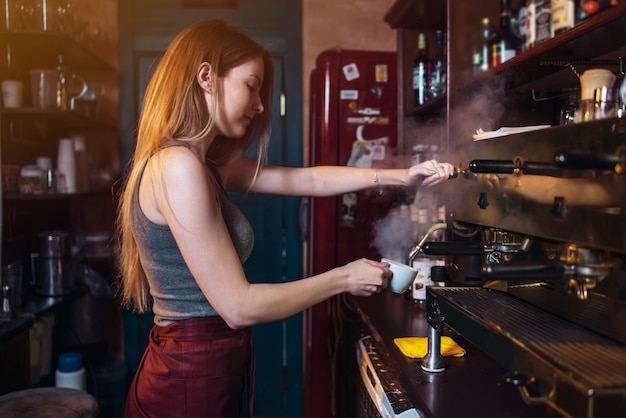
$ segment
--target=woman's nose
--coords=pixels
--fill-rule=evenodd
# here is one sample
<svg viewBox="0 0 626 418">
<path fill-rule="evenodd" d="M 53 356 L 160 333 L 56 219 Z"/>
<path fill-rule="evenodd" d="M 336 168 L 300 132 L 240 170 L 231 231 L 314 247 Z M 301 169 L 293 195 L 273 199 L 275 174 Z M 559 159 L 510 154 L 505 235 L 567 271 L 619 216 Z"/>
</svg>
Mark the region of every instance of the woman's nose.
<svg viewBox="0 0 626 418">
<path fill-rule="evenodd" d="M 261 100 L 260 99 L 255 107 L 255 111 L 258 115 L 259 114 L 263 113 L 264 109 L 264 107 Z"/>
</svg>

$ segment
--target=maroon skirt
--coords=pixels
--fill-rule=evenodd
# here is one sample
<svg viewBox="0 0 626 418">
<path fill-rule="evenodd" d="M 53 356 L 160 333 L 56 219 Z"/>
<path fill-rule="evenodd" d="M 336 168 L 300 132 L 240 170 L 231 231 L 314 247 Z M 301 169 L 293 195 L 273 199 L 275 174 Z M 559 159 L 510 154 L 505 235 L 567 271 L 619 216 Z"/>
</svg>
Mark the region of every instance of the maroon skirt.
<svg viewBox="0 0 626 418">
<path fill-rule="evenodd" d="M 220 317 L 207 317 L 179 321 L 164 327 L 154 326 L 150 333 L 150 340 L 130 387 L 125 406 L 124 418 L 169 417 L 175 418 L 192 417 L 241 418 L 243 393 L 247 381 L 248 385 L 249 417 L 252 417 L 254 387 L 254 355 L 251 329 L 232 330 Z"/>
</svg>

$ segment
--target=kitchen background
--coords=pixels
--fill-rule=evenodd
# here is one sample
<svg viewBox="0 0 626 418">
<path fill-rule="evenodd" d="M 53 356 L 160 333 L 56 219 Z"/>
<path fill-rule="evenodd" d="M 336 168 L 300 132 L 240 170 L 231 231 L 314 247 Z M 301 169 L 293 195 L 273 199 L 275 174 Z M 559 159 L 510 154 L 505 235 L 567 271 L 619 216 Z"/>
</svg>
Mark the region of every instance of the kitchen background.
<svg viewBox="0 0 626 418">
<path fill-rule="evenodd" d="M 538 68 L 537 61 L 558 56 L 576 56 L 583 53 L 612 60 L 624 54 L 623 39 L 614 32 L 623 25 L 625 4 L 613 1 L 617 13 L 601 15 L 512 61 L 484 73 L 477 72 L 472 60 L 481 45 L 481 19 L 488 15 L 497 26 L 500 2 L 492 0 L 478 7 L 464 0 L 431 1 L 413 0 L 348 1 L 314 0 L 139 0 L 100 2 L 93 0 L 48 0 L 51 10 L 50 30 L 42 31 L 37 0 L 4 0 L 5 14 L 0 21 L 1 46 L 0 78 L 24 81 L 24 108 L 3 108 L 0 114 L 3 177 L 2 264 L 17 263 L 23 267 L 24 297 L 20 312 L 0 327 L 0 393 L 27 387 L 53 385 L 58 355 L 69 350 L 81 351 L 88 376 L 87 388 L 98 397 L 104 416 L 118 416 L 126 384 L 136 368 L 152 323 L 151 315 L 138 315 L 119 309 L 111 284 L 115 274 L 113 230 L 114 202 L 111 192 L 133 150 L 135 128 L 141 98 L 155 62 L 174 35 L 190 23 L 206 16 L 230 19 L 269 48 L 276 66 L 276 99 L 269 163 L 300 166 L 311 160 L 310 118 L 314 93 L 309 78 L 320 53 L 327 50 L 348 50 L 397 52 L 398 107 L 397 152 L 421 150 L 416 156 L 403 155 L 400 160 L 438 155 L 445 160 L 455 144 L 470 141 L 475 130 L 527 124 L 558 124 L 560 111 L 568 106 L 567 97 L 552 94 L 579 86 L 572 69 Z M 352 365 L 355 353 L 351 341 L 343 347 L 337 306 L 331 303 L 278 322 L 254 327 L 258 361 L 255 408 L 257 416 L 351 416 L 355 406 L 351 381 L 355 370 L 338 368 Z M 257 247 L 244 267 L 250 281 L 284 281 L 300 278 L 309 271 L 308 241 L 312 226 L 305 222 L 308 200 L 233 195 L 255 229 Z M 76 193 L 46 193 L 46 189 L 20 189 L 20 167 L 39 164 L 38 157 L 47 156 L 55 166 L 62 137 L 86 144 L 86 181 Z M 437 29 L 449 31 L 447 94 L 417 107 L 411 77 L 420 32 L 424 32 L 434 55 Z M 61 72 L 73 78 L 72 73 L 85 78 L 89 93 L 77 98 L 74 111 L 34 108 L 30 93 L 30 70 L 56 70 L 62 54 Z M 87 285 L 47 292 L 40 273 L 31 283 L 31 259 L 35 272 L 55 261 L 66 262 L 66 250 L 47 254 L 49 239 L 64 241 L 64 231 L 70 232 L 77 270 L 72 272 Z M 386 193 L 384 198 L 407 204 L 416 191 L 394 192 Z M 323 323 L 332 327 L 316 332 L 319 311 Z M 337 356 L 337 348 L 345 348 L 346 362 Z M 9 22 L 5 11 L 15 11 Z M 601 40 L 590 45 L 586 39 Z M 515 10 L 521 2 L 512 1 Z"/>
<path fill-rule="evenodd" d="M 315 0 L 296 2 L 288 0 L 239 0 L 235 8 L 185 6 L 185 1 L 50 1 L 50 32 L 60 31 L 75 41 L 78 47 L 68 46 L 43 36 L 30 37 L 29 32 L 41 32 L 37 0 L 6 0 L 6 6 L 14 12 L 8 21 L 3 15 L 3 38 L 2 79 L 17 78 L 25 83 L 23 106 L 31 107 L 28 73 L 31 68 L 53 69 L 58 65 L 55 47 L 67 53 L 63 63 L 97 89 L 97 112 L 73 118 L 54 112 L 23 112 L 5 109 L 2 113 L 2 169 L 35 164 L 39 156 L 49 156 L 55 167 L 59 141 L 62 137 L 84 138 L 90 161 L 88 174 L 91 178 L 89 192 L 69 195 L 25 196 L 10 187 L 4 189 L 2 261 L 22 263 L 25 286 L 23 297 L 41 299 L 30 283 L 30 254 L 37 250 L 40 231 L 70 231 L 74 252 L 78 246 L 97 246 L 98 254 L 82 253 L 80 260 L 104 291 L 80 291 L 78 295 L 49 296 L 45 304 L 25 302 L 21 311 L 35 311 L 34 318 L 22 313 L 10 328 L 4 326 L 0 349 L 3 359 L 0 386 L 2 393 L 32 386 L 53 385 L 58 354 L 70 350 L 82 351 L 92 393 L 99 383 L 104 416 L 117 416 L 123 390 L 106 391 L 129 379 L 142 353 L 152 318 L 121 311 L 110 286 L 114 273 L 112 233 L 114 206 L 110 191 L 113 181 L 119 178 L 132 151 L 134 130 L 142 92 L 154 61 L 177 31 L 201 17 L 221 17 L 232 21 L 267 45 L 276 57 L 277 71 L 283 81 L 276 93 L 286 95 L 288 114 L 274 121 L 275 136 L 272 140 L 274 155 L 287 155 L 285 160 L 273 162 L 300 165 L 308 159 L 309 76 L 318 54 L 326 49 L 348 49 L 396 51 L 396 33 L 382 18 L 393 0 L 371 2 Z M 302 315 L 280 323 L 257 327 L 258 375 L 256 410 L 259 416 L 301 416 L 307 400 L 303 400 Z M 242 206 L 252 208 L 248 216 L 260 227 L 259 217 L 274 222 L 257 232 L 257 252 L 246 267 L 251 280 L 301 278 L 305 260 L 302 235 L 294 225 L 287 232 L 288 268 L 271 271 L 263 260 L 284 258 L 284 245 L 280 232 L 286 223 L 297 219 L 297 201 L 264 199 L 242 202 Z"/>
</svg>

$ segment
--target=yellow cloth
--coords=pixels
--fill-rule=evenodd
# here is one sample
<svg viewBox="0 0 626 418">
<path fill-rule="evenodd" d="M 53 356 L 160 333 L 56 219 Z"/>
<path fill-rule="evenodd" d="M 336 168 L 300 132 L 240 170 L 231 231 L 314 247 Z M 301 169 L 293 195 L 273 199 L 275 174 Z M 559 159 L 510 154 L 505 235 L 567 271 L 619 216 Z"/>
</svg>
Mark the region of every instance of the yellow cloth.
<svg viewBox="0 0 626 418">
<path fill-rule="evenodd" d="M 428 337 L 405 337 L 401 338 L 395 338 L 394 342 L 405 356 L 412 358 L 423 358 L 428 352 Z M 451 338 L 447 336 L 441 336 L 441 355 L 446 356 L 459 357 L 464 355 L 467 352 Z"/>
</svg>

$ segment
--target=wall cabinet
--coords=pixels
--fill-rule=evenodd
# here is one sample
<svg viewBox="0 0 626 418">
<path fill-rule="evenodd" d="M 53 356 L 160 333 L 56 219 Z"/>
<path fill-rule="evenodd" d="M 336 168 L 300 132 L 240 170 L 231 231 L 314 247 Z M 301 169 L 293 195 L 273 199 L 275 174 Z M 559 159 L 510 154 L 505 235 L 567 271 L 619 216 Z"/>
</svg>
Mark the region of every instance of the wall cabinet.
<svg viewBox="0 0 626 418">
<path fill-rule="evenodd" d="M 43 229 L 68 229 L 73 233 L 86 234 L 112 232 L 112 216 L 96 219 L 90 214 L 101 213 L 103 203 L 112 208 L 110 188 L 112 182 L 119 172 L 119 138 L 117 130 L 117 74 L 113 67 L 64 34 L 44 31 L 13 32 L 4 30 L 1 35 L 0 49 L 3 53 L 1 79 L 18 79 L 25 85 L 21 108 L 1 108 L 0 113 L 0 132 L 3 173 L 7 173 L 12 167 L 14 175 L 22 166 L 35 164 L 37 157 L 44 156 L 49 157 L 55 169 L 59 139 L 79 135 L 85 139 L 88 158 L 89 193 L 68 195 L 60 194 L 21 194 L 15 188 L 16 184 L 14 176 L 5 181 L 3 193 L 4 211 L 2 261 L 10 261 L 24 256 L 28 249 L 29 240 Z M 89 89 L 87 95 L 76 101 L 73 110 L 43 109 L 33 106 L 30 70 L 35 69 L 55 70 L 60 55 L 67 73 L 74 73 L 85 79 Z M 91 205 L 94 200 L 100 200 L 95 210 Z"/>
<path fill-rule="evenodd" d="M 57 317 L 51 348 L 52 360 L 51 375 L 42 376 L 42 384 L 54 384 L 55 355 L 67 349 L 81 349 L 86 362 L 96 360 L 96 356 L 108 355 L 123 358 L 121 311 L 113 296 L 93 296 L 83 285 L 77 293 L 61 297 L 43 297 L 35 293 L 32 284 L 30 253 L 35 251 L 37 234 L 44 231 L 65 230 L 71 233 L 76 261 L 88 264 L 110 283 L 115 275 L 115 262 L 112 249 L 109 254 L 84 254 L 79 251 L 85 238 L 113 236 L 115 209 L 111 189 L 113 183 L 119 175 L 119 152 L 117 71 L 113 66 L 65 34 L 48 31 L 0 31 L 0 79 L 17 79 L 24 84 L 22 106 L 18 108 L 0 108 L 0 150 L 3 181 L 2 200 L 2 236 L 1 259 L 3 263 L 22 262 L 24 284 L 22 308 L 36 319 L 42 314 L 41 309 L 32 308 L 44 302 L 48 303 L 45 308 Z M 73 136 L 84 137 L 88 159 L 88 191 L 68 194 L 54 193 L 32 194 L 20 193 L 14 176 L 22 166 L 35 164 L 38 156 L 50 157 L 53 168 L 57 168 L 57 156 L 59 139 Z M 69 110 L 35 108 L 31 95 L 30 69 L 55 69 L 60 55 L 68 73 L 74 73 L 84 78 L 88 86 L 88 93 Z M 32 317 L 21 315 L 8 324 L 0 325 L 0 351 L 6 350 L 18 341 L 28 357 L 30 327 L 32 348 Z M 21 363 L 12 371 L 18 382 L 12 385 L 0 384 L 0 391 L 16 390 L 38 383 L 30 381 L 28 358 L 25 366 Z M 26 329 L 14 337 L 5 332 L 18 323 L 24 323 Z M 74 340 L 66 338 L 70 329 L 85 328 L 85 334 L 79 330 Z M 25 371 L 26 376 L 17 374 Z"/>
<path fill-rule="evenodd" d="M 414 0 L 397 0 L 385 16 L 385 21 L 397 31 L 400 66 L 400 87 L 403 91 L 401 108 L 406 117 L 400 121 L 403 145 L 407 153 L 417 141 L 425 140 L 440 145 L 451 153 L 455 144 L 470 141 L 473 133 L 480 128 L 487 130 L 507 126 L 541 124 L 555 124 L 555 116 L 563 102 L 563 89 L 579 87 L 578 74 L 591 67 L 604 67 L 623 74 L 624 66 L 622 59 L 626 51 L 626 39 L 622 35 L 626 22 L 626 5 L 623 1 L 586 19 L 571 29 L 557 35 L 532 49 L 520 53 L 512 59 L 482 74 L 473 75 L 472 52 L 481 45 L 480 22 L 483 17 L 489 17 L 492 22 L 498 22 L 500 3 L 495 0 L 482 2 L 478 8 L 474 3 L 461 0 L 434 1 Z M 412 63 L 416 53 L 416 41 L 418 33 L 423 32 L 432 40 L 437 29 L 447 31 L 448 70 L 447 95 L 418 108 L 413 106 L 411 80 Z M 436 134 L 431 134 L 433 125 L 437 126 Z M 513 6 L 520 2 L 512 1 Z"/>
</svg>

